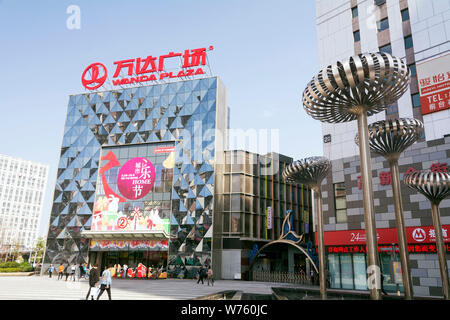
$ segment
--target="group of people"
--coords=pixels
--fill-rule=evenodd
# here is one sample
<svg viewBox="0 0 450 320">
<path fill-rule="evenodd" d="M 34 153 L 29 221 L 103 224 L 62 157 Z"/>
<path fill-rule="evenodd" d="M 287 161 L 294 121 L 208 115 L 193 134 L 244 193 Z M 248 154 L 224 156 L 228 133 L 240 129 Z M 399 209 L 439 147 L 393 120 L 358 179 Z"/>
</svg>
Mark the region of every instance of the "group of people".
<svg viewBox="0 0 450 320">
<path fill-rule="evenodd" d="M 125 264 L 122 266 L 119 264 L 114 265 L 112 268 L 112 277 L 121 278 L 130 278 L 147 279 L 151 279 L 166 278 L 167 274 L 162 266 L 158 268 L 151 266 L 147 268 L 144 264 L 140 263 L 134 268 L 130 267 Z"/>
<path fill-rule="evenodd" d="M 204 279 L 207 279 L 208 286 L 209 286 L 211 282 L 212 287 L 214 284 L 213 270 L 212 269 L 210 266 L 206 267 L 201 266 L 198 272 L 198 279 L 197 284 L 201 283 L 199 282 L 201 281 L 203 285 L 204 283 Z"/>
<path fill-rule="evenodd" d="M 58 276 L 57 280 L 63 279 L 65 275 L 65 280 L 66 282 L 70 276 L 70 280 L 76 281 L 76 278 L 80 279 L 83 278 L 87 279 L 88 275 L 88 267 L 87 263 L 81 264 L 83 263 L 77 264 L 69 264 L 63 265 L 65 264 L 61 263 L 56 270 L 53 264 L 51 264 L 47 271 L 49 275 L 49 278 L 52 278 L 52 276 L 56 271 Z"/>
</svg>

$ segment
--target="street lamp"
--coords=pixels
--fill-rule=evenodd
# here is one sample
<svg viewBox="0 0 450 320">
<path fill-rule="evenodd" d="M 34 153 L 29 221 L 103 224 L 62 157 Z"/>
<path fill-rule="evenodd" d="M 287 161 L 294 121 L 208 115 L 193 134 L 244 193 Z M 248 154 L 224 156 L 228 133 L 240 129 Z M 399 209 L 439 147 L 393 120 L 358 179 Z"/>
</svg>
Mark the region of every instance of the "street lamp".
<svg viewBox="0 0 450 320">
<path fill-rule="evenodd" d="M 415 171 L 408 174 L 404 173 L 403 181 L 407 186 L 423 194 L 431 203 L 431 208 L 433 223 L 435 231 L 436 246 L 439 260 L 443 294 L 445 300 L 450 300 L 450 291 L 448 269 L 445 250 L 445 244 L 443 238 L 442 227 L 439 208 L 439 205 L 442 200 L 450 195 L 450 174 L 443 172 L 433 172 L 429 170 L 424 170 L 422 171 Z"/>
<path fill-rule="evenodd" d="M 320 291 L 322 299 L 326 299 L 326 271 L 324 238 L 323 223 L 322 202 L 321 187 L 321 183 L 326 176 L 331 166 L 330 161 L 324 157 L 311 157 L 305 159 L 299 160 L 287 165 L 282 174 L 283 180 L 290 182 L 295 182 L 309 186 L 314 192 L 317 221 L 318 221 L 318 240 L 319 262 L 319 275 Z"/>
<path fill-rule="evenodd" d="M 377 242 L 370 157 L 367 124 L 367 117 L 384 110 L 391 104 L 397 101 L 400 96 L 407 90 L 410 78 L 410 73 L 406 64 L 400 59 L 385 53 L 366 53 L 351 57 L 341 62 L 339 61 L 322 69 L 309 83 L 303 93 L 303 103 L 305 111 L 312 117 L 323 122 L 334 123 L 346 122 L 356 120 L 358 127 L 361 170 L 361 178 L 363 190 L 365 227 L 366 231 L 368 264 L 371 269 L 375 268 L 376 284 L 380 281 L 378 247 Z M 371 299 L 381 299 L 381 294 L 379 286 L 369 286 Z"/>
<path fill-rule="evenodd" d="M 409 258 L 402 206 L 400 179 L 398 165 L 398 161 L 400 154 L 420 138 L 424 130 L 424 126 L 421 121 L 414 119 L 403 118 L 399 119 L 380 121 L 376 122 L 368 126 L 370 150 L 384 157 L 389 163 L 391 175 L 394 204 L 394 208 L 396 219 L 396 225 L 398 240 L 400 260 L 401 261 L 403 285 L 406 299 L 411 300 L 413 297 L 413 288 L 409 264 Z M 355 138 L 356 144 L 360 144 L 358 134 Z"/>
</svg>

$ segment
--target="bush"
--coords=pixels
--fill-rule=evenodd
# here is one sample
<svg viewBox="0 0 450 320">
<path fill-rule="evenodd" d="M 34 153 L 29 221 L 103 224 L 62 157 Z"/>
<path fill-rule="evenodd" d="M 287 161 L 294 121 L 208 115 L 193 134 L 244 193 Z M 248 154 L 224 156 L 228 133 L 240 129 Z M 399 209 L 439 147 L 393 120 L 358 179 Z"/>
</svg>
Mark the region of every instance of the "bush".
<svg viewBox="0 0 450 320">
<path fill-rule="evenodd" d="M 0 268 L 19 268 L 20 266 L 20 264 L 16 262 L 5 262 L 0 264 Z"/>
<path fill-rule="evenodd" d="M 20 268 L 0 268 L 0 273 L 7 273 L 18 272 L 22 272 L 22 269 Z"/>
<path fill-rule="evenodd" d="M 18 263 L 16 262 L 6 262 L 0 264 L 0 273 L 17 272 L 29 272 L 33 271 L 33 267 L 27 262 Z"/>
</svg>

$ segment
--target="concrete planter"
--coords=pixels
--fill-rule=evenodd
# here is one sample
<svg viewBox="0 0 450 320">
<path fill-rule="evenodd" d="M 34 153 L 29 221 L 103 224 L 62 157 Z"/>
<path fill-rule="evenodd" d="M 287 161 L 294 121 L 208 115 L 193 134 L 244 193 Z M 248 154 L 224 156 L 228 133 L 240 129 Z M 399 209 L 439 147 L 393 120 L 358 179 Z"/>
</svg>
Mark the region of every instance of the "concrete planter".
<svg viewBox="0 0 450 320">
<path fill-rule="evenodd" d="M 0 277 L 5 276 L 29 276 L 34 275 L 34 271 L 30 271 L 32 272 L 18 272 L 4 273 L 0 273 Z"/>
</svg>

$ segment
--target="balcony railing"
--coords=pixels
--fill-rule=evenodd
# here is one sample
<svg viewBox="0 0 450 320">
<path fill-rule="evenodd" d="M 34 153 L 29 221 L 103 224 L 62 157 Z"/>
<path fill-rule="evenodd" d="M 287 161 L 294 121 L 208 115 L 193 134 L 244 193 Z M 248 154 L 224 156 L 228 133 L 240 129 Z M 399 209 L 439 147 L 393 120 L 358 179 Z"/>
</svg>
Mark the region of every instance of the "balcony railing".
<svg viewBox="0 0 450 320">
<path fill-rule="evenodd" d="M 251 273 L 252 279 L 250 280 L 255 281 L 272 282 L 291 283 L 307 285 L 312 285 L 311 277 L 304 274 L 292 272 L 280 272 L 258 271 L 254 271 Z"/>
</svg>

